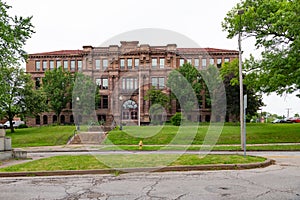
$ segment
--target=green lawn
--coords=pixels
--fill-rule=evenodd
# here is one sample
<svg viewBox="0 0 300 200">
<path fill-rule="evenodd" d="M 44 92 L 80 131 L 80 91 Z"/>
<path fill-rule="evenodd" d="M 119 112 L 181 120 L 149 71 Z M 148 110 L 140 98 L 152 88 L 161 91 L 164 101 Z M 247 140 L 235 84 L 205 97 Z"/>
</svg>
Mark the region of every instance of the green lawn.
<svg viewBox="0 0 300 200">
<path fill-rule="evenodd" d="M 201 146 L 197 145 L 198 146 L 192 145 L 188 147 L 180 146 L 165 146 L 161 145 L 149 146 L 144 146 L 141 150 L 138 145 L 117 145 L 115 146 L 104 146 L 100 148 L 96 148 L 99 150 L 106 151 L 115 151 L 119 150 L 132 151 L 155 151 L 164 150 L 169 151 L 173 150 L 178 151 L 182 150 L 182 151 L 186 150 L 193 151 L 199 151 L 201 150 Z M 265 146 L 248 146 L 246 147 L 247 151 L 300 151 L 300 145 L 269 145 Z M 241 146 L 213 146 L 212 150 L 215 151 L 242 151 Z"/>
<path fill-rule="evenodd" d="M 206 135 L 209 136 L 215 137 L 214 133 L 207 134 L 208 125 L 200 125 L 198 128 L 194 126 L 187 127 L 183 128 L 186 129 L 178 134 L 178 127 L 172 126 L 165 126 L 160 129 L 157 127 L 148 126 L 134 127 L 123 127 L 123 131 L 117 130 L 112 131 L 109 133 L 108 140 L 105 141 L 106 144 L 111 144 L 110 142 L 117 145 L 134 145 L 138 144 L 141 139 L 144 144 L 153 145 L 153 144 L 162 145 L 168 144 L 172 141 L 175 136 L 179 138 L 171 144 L 189 144 L 190 140 L 190 133 L 196 129 L 197 133 L 194 140 L 193 140 L 192 144 L 202 144 L 204 139 Z M 289 143 L 300 142 L 300 123 L 298 124 L 247 124 L 247 143 L 250 144 L 279 143 Z M 223 128 L 221 135 L 218 139 L 217 144 L 240 144 L 240 127 L 236 125 L 230 125 L 226 124 Z M 149 134 L 154 133 L 156 134 Z"/>
<path fill-rule="evenodd" d="M 219 137 L 213 134 L 207 134 L 208 124 L 200 124 L 199 127 L 195 126 L 188 126 L 183 128 L 179 134 L 178 131 L 178 127 L 169 125 L 163 126 L 143 126 L 139 127 L 135 126 L 124 126 L 122 131 L 115 129 L 108 134 L 108 138 L 104 142 L 105 144 L 126 145 L 136 145 L 133 147 L 124 147 L 128 150 L 138 150 L 137 145 L 141 139 L 145 145 L 158 145 L 177 144 L 190 145 L 188 144 L 198 145 L 202 145 L 205 136 L 212 136 L 211 138 L 216 139 L 218 144 L 240 144 L 240 126 L 233 124 L 227 124 L 223 127 L 221 136 Z M 12 137 L 12 144 L 13 148 L 21 147 L 40 146 L 44 146 L 65 145 L 74 132 L 75 128 L 74 126 L 47 126 L 43 127 L 39 127 L 23 129 L 16 129 L 16 132 L 12 134 L 7 129 L 7 136 Z M 298 124 L 247 124 L 247 144 L 282 143 L 289 143 L 300 142 L 300 123 Z M 300 150 L 299 145 L 292 145 L 294 146 L 253 147 L 246 148 L 252 150 L 268 149 L 273 150 Z M 214 150 L 240 150 L 239 147 L 215 147 Z M 162 147 L 144 147 L 143 150 L 156 150 Z M 190 147 L 190 150 L 198 150 L 200 147 Z M 171 150 L 178 148 L 170 147 Z"/>
<path fill-rule="evenodd" d="M 100 156 L 84 155 L 74 156 L 68 155 L 51 157 L 12 166 L 0 169 L 0 172 L 42 171 L 69 170 L 82 170 L 97 169 L 120 168 L 152 167 L 167 166 L 200 165 L 211 164 L 236 164 L 251 163 L 262 162 L 267 159 L 261 157 L 234 155 L 208 155 L 204 157 L 200 157 L 199 155 L 185 154 L 181 156 L 173 154 L 150 154 L 146 155 L 140 154 L 136 154 L 134 155 L 98 155 Z"/>
<path fill-rule="evenodd" d="M 6 135 L 12 138 L 12 144 L 13 148 L 24 147 L 43 146 L 47 146 L 62 145 L 66 144 L 68 140 L 72 135 L 75 128 L 74 126 L 45 126 L 41 127 L 30 128 L 20 129 L 15 129 L 15 133 L 10 133 L 10 130 L 7 130 L 7 134 Z"/>
</svg>

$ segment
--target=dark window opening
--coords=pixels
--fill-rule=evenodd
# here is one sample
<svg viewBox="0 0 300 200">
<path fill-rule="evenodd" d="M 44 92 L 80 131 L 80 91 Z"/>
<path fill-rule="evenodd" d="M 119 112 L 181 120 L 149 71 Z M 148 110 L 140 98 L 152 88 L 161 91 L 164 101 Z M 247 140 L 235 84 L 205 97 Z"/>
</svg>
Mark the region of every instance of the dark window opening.
<svg viewBox="0 0 300 200">
<path fill-rule="evenodd" d="M 48 124 L 48 116 L 44 115 L 43 118 L 43 124 Z"/>
<path fill-rule="evenodd" d="M 52 121 L 53 123 L 57 123 L 57 117 L 58 116 L 54 115 Z"/>
<path fill-rule="evenodd" d="M 36 116 L 35 120 L 37 125 L 40 125 L 41 120 L 40 122 L 40 116 Z"/>
<path fill-rule="evenodd" d="M 66 116 L 62 115 L 60 117 L 60 121 L 63 125 L 65 122 L 65 117 Z"/>
<path fill-rule="evenodd" d="M 70 123 L 74 123 L 74 116 L 72 114 L 70 117 Z"/>
</svg>

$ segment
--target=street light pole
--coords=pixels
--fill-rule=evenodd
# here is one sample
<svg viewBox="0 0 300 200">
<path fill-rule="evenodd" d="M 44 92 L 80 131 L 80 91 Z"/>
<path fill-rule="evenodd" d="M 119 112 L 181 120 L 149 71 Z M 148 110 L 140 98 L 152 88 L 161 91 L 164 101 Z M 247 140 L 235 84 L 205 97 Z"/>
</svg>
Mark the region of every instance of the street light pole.
<svg viewBox="0 0 300 200">
<path fill-rule="evenodd" d="M 122 104 L 123 98 L 121 94 L 119 97 L 121 107 L 120 105 L 120 130 L 122 130 L 122 113 L 123 115 L 122 111 L 122 107 L 123 105 Z"/>
<path fill-rule="evenodd" d="M 80 131 L 80 122 L 79 115 L 80 117 L 79 113 L 80 105 L 79 107 L 80 102 L 80 98 L 78 97 L 76 97 L 77 107 L 78 111 L 76 112 L 78 112 L 77 115 L 78 113 L 77 120 L 77 125 L 76 130 L 79 131 Z"/>
<path fill-rule="evenodd" d="M 240 127 L 241 143 L 241 147 L 243 151 L 245 148 L 245 140 L 244 131 L 245 127 L 244 120 L 244 105 L 243 88 L 243 84 L 242 67 L 242 56 L 241 41 L 241 37 L 242 33 L 241 28 L 241 15 L 244 14 L 244 10 L 238 10 L 238 14 L 240 18 L 239 25 L 238 45 L 239 47 L 239 77 L 240 95 Z"/>
</svg>

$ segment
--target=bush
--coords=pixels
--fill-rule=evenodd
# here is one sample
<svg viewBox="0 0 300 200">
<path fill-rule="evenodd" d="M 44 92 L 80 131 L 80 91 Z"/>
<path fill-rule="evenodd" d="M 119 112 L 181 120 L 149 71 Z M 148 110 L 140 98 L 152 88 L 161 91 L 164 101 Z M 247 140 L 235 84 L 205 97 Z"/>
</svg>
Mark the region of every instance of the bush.
<svg viewBox="0 0 300 200">
<path fill-rule="evenodd" d="M 22 128 L 27 128 L 29 127 L 25 124 L 21 124 L 17 127 L 21 129 Z"/>
<path fill-rule="evenodd" d="M 172 125 L 176 126 L 180 126 L 181 124 L 181 120 L 182 122 L 183 118 L 181 114 L 182 113 L 177 113 L 171 117 L 171 121 Z"/>
</svg>

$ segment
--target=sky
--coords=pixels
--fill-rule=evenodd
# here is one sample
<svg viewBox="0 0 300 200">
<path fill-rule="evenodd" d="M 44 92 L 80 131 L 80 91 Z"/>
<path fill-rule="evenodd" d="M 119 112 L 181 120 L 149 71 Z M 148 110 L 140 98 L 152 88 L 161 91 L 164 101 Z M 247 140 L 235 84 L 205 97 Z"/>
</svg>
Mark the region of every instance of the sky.
<svg viewBox="0 0 300 200">
<path fill-rule="evenodd" d="M 229 10 L 230 10 L 241 0 L 208 0 L 210 1 L 188 0 L 183 1 L 175 0 L 153 0 L 149 1 L 141 0 L 80 0 L 76 1 L 72 0 L 44 0 L 40 1 L 36 0 L 9 0 L 7 3 L 13 7 L 10 11 L 11 14 L 23 16 L 33 16 L 32 22 L 35 27 L 35 33 L 25 46 L 25 50 L 29 53 L 35 53 L 60 50 L 75 49 L 82 49 L 83 45 L 101 46 L 109 44 L 112 38 L 119 35 L 133 30 L 154 28 L 168 30 L 178 33 L 194 41 L 201 47 L 221 48 L 226 49 L 238 50 L 238 38 L 226 39 L 226 32 L 222 31 L 221 23 Z M 295 113 L 300 113 L 300 99 L 295 97 L 295 95 L 285 95 L 281 97 L 274 94 L 268 96 L 264 95 L 264 103 L 267 105 L 261 109 L 268 112 L 287 116 L 287 109 L 290 109 L 290 116 L 294 116 Z M 249 58 L 250 53 L 259 58 L 260 53 L 254 48 L 254 39 L 248 38 L 242 41 L 243 59 Z M 167 38 L 176 42 L 166 41 L 166 43 L 157 45 L 165 45 L 171 43 L 176 43 L 177 38 L 170 37 L 171 38 Z"/>
</svg>

